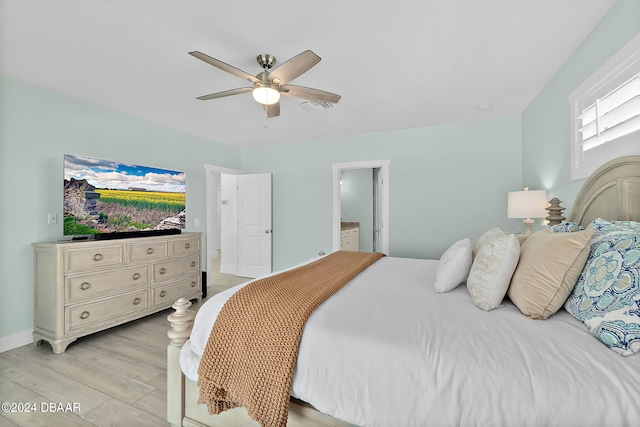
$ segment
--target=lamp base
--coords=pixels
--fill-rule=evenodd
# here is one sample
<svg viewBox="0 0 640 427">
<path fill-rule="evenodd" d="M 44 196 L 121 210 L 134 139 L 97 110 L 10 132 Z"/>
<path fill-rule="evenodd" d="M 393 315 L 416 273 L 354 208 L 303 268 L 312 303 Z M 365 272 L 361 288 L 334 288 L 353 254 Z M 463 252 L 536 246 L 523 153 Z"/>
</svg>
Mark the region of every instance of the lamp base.
<svg viewBox="0 0 640 427">
<path fill-rule="evenodd" d="M 529 218 L 525 219 L 523 221 L 527 229 L 525 235 L 531 235 L 532 233 L 532 227 L 535 221 L 533 219 Z"/>
</svg>

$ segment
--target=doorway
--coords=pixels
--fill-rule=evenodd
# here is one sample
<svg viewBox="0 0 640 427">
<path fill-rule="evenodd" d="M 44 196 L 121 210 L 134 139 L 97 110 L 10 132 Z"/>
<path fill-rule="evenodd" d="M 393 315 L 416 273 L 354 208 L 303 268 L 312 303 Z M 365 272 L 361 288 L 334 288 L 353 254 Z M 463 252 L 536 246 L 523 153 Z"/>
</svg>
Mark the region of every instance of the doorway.
<svg viewBox="0 0 640 427">
<path fill-rule="evenodd" d="M 242 174 L 242 171 L 211 165 L 205 165 L 206 179 L 206 231 L 207 235 L 206 244 L 207 285 L 215 293 L 254 277 L 262 276 L 271 272 L 271 174 Z M 251 245 L 244 244 L 247 239 L 251 239 Z M 245 246 L 249 246 L 254 250 L 246 250 Z M 258 227 L 253 231 L 251 227 Z M 269 230 L 268 235 L 264 230 Z"/>
<path fill-rule="evenodd" d="M 211 295 L 219 292 L 244 280 L 232 274 L 225 274 L 221 263 L 222 255 L 223 214 L 227 214 L 222 209 L 222 188 L 224 175 L 235 176 L 242 173 L 240 170 L 231 169 L 213 165 L 205 164 L 206 198 L 206 264 L 208 272 L 206 285 L 211 291 Z M 229 231 L 228 227 L 225 227 L 225 232 Z"/>
<path fill-rule="evenodd" d="M 389 160 L 381 160 L 347 163 L 332 164 L 333 174 L 333 250 L 340 250 L 340 240 L 343 223 L 361 223 L 362 230 L 360 232 L 361 251 L 378 251 L 389 255 Z"/>
</svg>

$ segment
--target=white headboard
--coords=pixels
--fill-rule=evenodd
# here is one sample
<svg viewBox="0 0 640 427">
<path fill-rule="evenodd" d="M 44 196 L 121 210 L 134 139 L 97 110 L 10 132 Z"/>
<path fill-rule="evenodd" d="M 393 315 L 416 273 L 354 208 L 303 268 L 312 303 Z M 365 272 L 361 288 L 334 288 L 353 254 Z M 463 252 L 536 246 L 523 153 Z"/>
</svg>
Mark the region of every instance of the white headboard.
<svg viewBox="0 0 640 427">
<path fill-rule="evenodd" d="M 584 227 L 598 217 L 609 220 L 623 220 L 640 221 L 640 156 L 626 156 L 610 161 L 594 172 L 592 176 L 585 182 L 577 197 L 568 221 L 578 223 Z"/>
</svg>

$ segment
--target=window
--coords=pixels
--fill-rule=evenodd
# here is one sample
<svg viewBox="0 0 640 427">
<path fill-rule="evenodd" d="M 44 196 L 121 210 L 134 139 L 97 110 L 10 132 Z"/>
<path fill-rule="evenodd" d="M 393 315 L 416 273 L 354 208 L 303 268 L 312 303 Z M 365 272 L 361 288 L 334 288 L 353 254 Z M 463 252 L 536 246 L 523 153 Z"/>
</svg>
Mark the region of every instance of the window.
<svg viewBox="0 0 640 427">
<path fill-rule="evenodd" d="M 640 34 L 633 39 L 570 95 L 569 100 L 571 109 L 572 133 L 571 144 L 572 180 L 588 177 L 600 166 L 610 160 L 625 155 L 640 154 Z"/>
</svg>

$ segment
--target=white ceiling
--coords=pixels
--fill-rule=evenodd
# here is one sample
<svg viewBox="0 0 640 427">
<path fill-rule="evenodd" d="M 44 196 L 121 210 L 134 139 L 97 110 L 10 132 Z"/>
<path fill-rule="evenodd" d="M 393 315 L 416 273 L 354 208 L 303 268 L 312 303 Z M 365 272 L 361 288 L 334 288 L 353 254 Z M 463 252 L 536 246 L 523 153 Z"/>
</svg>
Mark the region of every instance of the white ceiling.
<svg viewBox="0 0 640 427">
<path fill-rule="evenodd" d="M 120 111 L 238 147 L 245 147 L 309 140 L 520 114 L 607 12 L 616 0 L 399 0 L 392 2 L 353 0 L 212 1 L 203 0 L 0 0 L 0 72 L 5 74 Z M 250 93 L 209 101 L 195 100 L 197 96 L 250 85 L 187 54 L 196 49 L 254 75 L 261 71 L 254 57 L 264 52 L 276 56 L 279 64 L 309 48 L 323 59 L 319 64 L 291 83 L 317 88 L 342 95 L 340 102 L 333 108 L 322 111 L 306 111 L 296 99 L 282 97 L 280 117 L 265 121 L 263 108 L 253 100 Z M 477 108 L 482 103 L 491 103 L 490 111 Z"/>
</svg>

